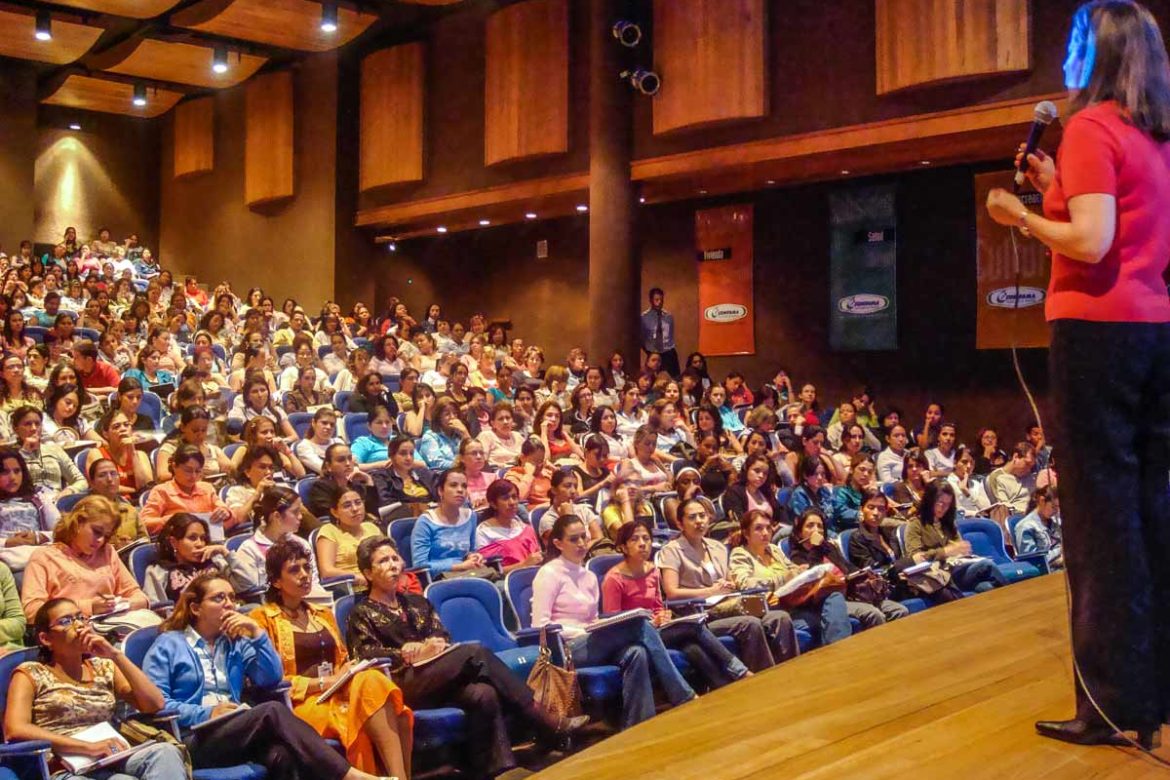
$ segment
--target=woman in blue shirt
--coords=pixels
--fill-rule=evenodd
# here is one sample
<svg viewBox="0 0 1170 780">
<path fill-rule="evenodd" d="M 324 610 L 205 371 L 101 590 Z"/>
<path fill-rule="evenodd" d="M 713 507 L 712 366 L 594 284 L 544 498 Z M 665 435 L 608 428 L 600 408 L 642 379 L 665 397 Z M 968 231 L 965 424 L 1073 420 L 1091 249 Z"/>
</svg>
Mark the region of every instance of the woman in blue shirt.
<svg viewBox="0 0 1170 780">
<path fill-rule="evenodd" d="M 390 462 L 388 448 L 393 430 L 394 420 L 389 409 L 383 405 L 375 405 L 366 420 L 369 433 L 356 439 L 350 446 L 355 461 L 363 472 L 387 467 Z"/>
<path fill-rule="evenodd" d="M 422 437 L 419 443 L 419 455 L 429 468 L 436 470 L 451 468 L 454 464 L 461 441 L 469 436 L 468 430 L 458 415 L 459 407 L 451 398 L 440 398 L 436 403 L 432 412 L 431 427 Z"/>
<path fill-rule="evenodd" d="M 271 688 L 282 681 L 282 662 L 266 633 L 254 620 L 236 611 L 232 585 L 216 573 L 200 575 L 186 587 L 171 617 L 162 626 L 162 632 L 149 650 L 142 665 L 148 677 L 161 689 L 167 708 L 178 712 L 178 725 L 187 730 L 204 723 L 209 725 L 190 731 L 185 740 L 195 769 L 231 766 L 250 761 L 265 766 L 273 780 L 310 776 L 330 780 L 371 780 L 375 777 L 353 768 L 306 723 L 295 716 L 283 702 L 269 701 L 238 713 L 245 678 L 260 689 Z M 338 669 L 319 677 L 323 691 L 342 673 Z"/>
<path fill-rule="evenodd" d="M 439 498 L 439 506 L 422 514 L 415 523 L 411 537 L 412 564 L 417 567 L 427 567 L 434 578 L 449 572 L 459 572 L 485 566 L 484 558 L 475 551 L 475 514 L 466 504 L 467 486 L 466 476 L 459 471 L 448 470 L 439 475 L 436 485 Z"/>
<path fill-rule="evenodd" d="M 727 403 L 727 396 L 726 389 L 721 385 L 716 384 L 710 387 L 705 401 L 718 409 L 724 430 L 733 435 L 737 434 L 746 427 L 737 412 Z"/>
</svg>

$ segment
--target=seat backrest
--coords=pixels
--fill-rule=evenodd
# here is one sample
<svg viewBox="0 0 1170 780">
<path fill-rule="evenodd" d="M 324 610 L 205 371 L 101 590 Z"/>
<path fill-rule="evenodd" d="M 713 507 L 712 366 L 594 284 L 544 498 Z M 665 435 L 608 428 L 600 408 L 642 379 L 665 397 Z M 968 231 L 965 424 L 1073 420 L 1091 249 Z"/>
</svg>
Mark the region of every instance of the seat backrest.
<svg viewBox="0 0 1170 780">
<path fill-rule="evenodd" d="M 958 521 L 957 527 L 961 536 L 970 543 L 973 554 L 990 558 L 997 564 L 1010 563 L 1011 559 L 1006 552 L 1002 530 L 998 524 L 993 521 L 982 518 L 974 518 Z"/>
<path fill-rule="evenodd" d="M 335 408 L 342 413 L 347 411 L 349 398 L 352 396 L 352 391 L 339 391 L 334 395 L 333 402 Z"/>
<path fill-rule="evenodd" d="M 896 529 L 896 537 L 901 551 L 903 555 L 907 555 L 906 546 L 906 535 L 907 523 L 900 523 Z"/>
<path fill-rule="evenodd" d="M 889 483 L 882 483 L 881 488 L 883 493 L 889 500 L 894 501 L 894 494 L 897 482 L 891 482 Z"/>
<path fill-rule="evenodd" d="M 352 594 L 348 594 L 335 600 L 333 607 L 334 615 L 344 642 L 347 631 L 347 624 L 349 616 L 355 604 L 355 596 Z"/>
<path fill-rule="evenodd" d="M 296 490 L 300 499 L 303 503 L 307 504 L 311 487 L 318 477 L 314 476 L 310 477 L 305 477 L 299 480 L 296 484 Z"/>
<path fill-rule="evenodd" d="M 514 569 L 505 576 L 505 593 L 517 617 L 522 628 L 531 628 L 531 617 L 532 583 L 540 567 L 533 566 Z"/>
<path fill-rule="evenodd" d="M 1016 529 L 1020 522 L 1027 515 L 1021 514 L 1016 514 L 1007 518 L 1005 523 L 1012 546 L 1018 549 L 1019 545 L 1016 533 Z"/>
<path fill-rule="evenodd" d="M 538 538 L 540 537 L 539 525 L 541 519 L 550 507 L 547 505 L 543 505 L 533 510 L 530 515 L 530 520 L 532 527 Z"/>
<path fill-rule="evenodd" d="M 784 555 L 790 557 L 791 552 L 790 537 L 785 537 L 780 541 L 779 546 Z"/>
<path fill-rule="evenodd" d="M 95 329 L 78 327 L 75 331 L 76 336 L 82 339 L 87 339 L 94 342 L 96 344 L 100 342 L 100 332 Z"/>
<path fill-rule="evenodd" d="M 73 493 L 61 497 L 56 501 L 56 505 L 59 512 L 63 514 L 72 510 L 80 500 L 91 494 L 87 491 L 82 493 Z"/>
<path fill-rule="evenodd" d="M 310 424 L 313 418 L 313 414 L 308 412 L 295 412 L 288 415 L 288 418 L 298 437 L 305 438 Z"/>
<path fill-rule="evenodd" d="M 318 347 L 318 354 L 319 358 L 324 359 L 332 350 L 332 345 L 322 345 Z"/>
<path fill-rule="evenodd" d="M 401 387 L 401 376 L 398 374 L 383 374 L 382 377 L 383 384 L 388 391 L 393 392 L 398 392 Z"/>
<path fill-rule="evenodd" d="M 848 547 L 850 539 L 855 529 L 847 529 L 840 532 L 837 541 L 842 552 L 845 557 L 848 558 Z"/>
<path fill-rule="evenodd" d="M 37 660 L 39 653 L 39 648 L 27 648 L 17 650 L 0 657 L 0 713 L 5 712 L 11 675 L 18 666 L 23 663 Z M 0 717 L 0 740 L 3 740 L 3 719 Z"/>
<path fill-rule="evenodd" d="M 31 325 L 25 325 L 24 330 L 24 334 L 30 337 L 38 344 L 43 344 L 46 335 L 49 329 L 43 326 Z"/>
<path fill-rule="evenodd" d="M 247 533 L 243 533 L 227 537 L 225 541 L 225 545 L 230 552 L 236 552 L 244 542 L 251 538 L 253 534 Z"/>
<path fill-rule="evenodd" d="M 226 445 L 223 449 L 224 453 L 229 459 L 234 457 L 235 452 L 244 446 L 242 442 L 233 442 Z"/>
<path fill-rule="evenodd" d="M 363 412 L 361 413 L 346 413 L 343 419 L 343 428 L 345 437 L 348 442 L 354 442 L 358 438 L 368 433 L 368 413 Z"/>
<path fill-rule="evenodd" d="M 158 549 L 155 543 L 147 543 L 136 546 L 130 550 L 128 564 L 133 575 L 140 586 L 145 586 L 145 576 L 147 568 L 158 561 Z"/>
<path fill-rule="evenodd" d="M 786 507 L 789 505 L 793 491 L 794 490 L 790 487 L 778 489 L 777 496 L 777 501 L 779 506 Z"/>
<path fill-rule="evenodd" d="M 412 567 L 411 536 L 416 521 L 415 517 L 397 519 L 391 522 L 388 527 L 389 536 L 394 541 L 407 569 Z"/>
<path fill-rule="evenodd" d="M 160 428 L 162 416 L 162 399 L 155 393 L 145 389 L 142 394 L 142 399 L 139 406 L 139 412 L 152 420 L 156 429 Z"/>
<path fill-rule="evenodd" d="M 124 641 L 123 650 L 128 658 L 141 669 L 146 654 L 159 634 L 159 629 L 156 625 L 133 630 Z"/>
<path fill-rule="evenodd" d="M 622 554 L 608 554 L 598 556 L 590 559 L 587 563 L 587 567 L 597 578 L 599 582 L 603 581 L 606 575 L 611 568 L 623 560 Z"/>
<path fill-rule="evenodd" d="M 425 592 L 425 596 L 433 605 L 438 615 L 450 633 L 454 642 L 477 641 L 495 652 L 516 648 L 517 643 L 505 629 L 503 625 L 502 599 L 494 584 L 486 580 L 474 578 L 460 578 L 430 583 Z"/>
</svg>

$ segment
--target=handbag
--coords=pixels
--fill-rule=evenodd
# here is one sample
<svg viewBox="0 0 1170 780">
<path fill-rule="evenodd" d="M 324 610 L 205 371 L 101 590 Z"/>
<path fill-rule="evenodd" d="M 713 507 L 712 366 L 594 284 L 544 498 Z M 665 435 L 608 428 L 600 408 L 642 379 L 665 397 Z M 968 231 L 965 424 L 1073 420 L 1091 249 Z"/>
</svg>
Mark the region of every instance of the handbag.
<svg viewBox="0 0 1170 780">
<path fill-rule="evenodd" d="M 771 599 L 775 606 L 785 609 L 816 606 L 833 593 L 845 593 L 847 586 L 845 576 L 836 566 L 832 566 L 830 570 L 819 579 L 782 596 L 773 595 Z"/>
<path fill-rule="evenodd" d="M 759 594 L 740 594 L 725 598 L 708 608 L 707 613 L 711 621 L 729 617 L 750 616 L 762 619 L 767 614 L 767 604 L 763 596 Z"/>
<path fill-rule="evenodd" d="M 854 573 L 846 578 L 846 600 L 879 606 L 889 598 L 891 587 L 885 577 L 875 571 L 863 569 Z"/>
<path fill-rule="evenodd" d="M 158 728 L 139 719 L 127 719 L 117 723 L 117 729 L 121 736 L 133 747 L 150 741 L 173 745 L 178 748 L 186 768 L 186 780 L 191 780 L 193 773 L 192 761 L 187 746 L 168 731 Z"/>
<path fill-rule="evenodd" d="M 562 668 L 553 663 L 551 650 L 548 646 L 546 628 L 542 627 L 540 633 L 540 648 L 538 657 L 527 679 L 527 685 L 533 693 L 535 701 L 552 715 L 567 718 L 581 714 L 581 696 L 575 669 L 570 655 L 566 653 L 564 661 L 566 666 Z"/>
<path fill-rule="evenodd" d="M 935 561 L 930 568 L 922 572 L 910 575 L 902 575 L 912 589 L 921 594 L 929 595 L 937 592 L 951 584 L 951 573 Z"/>
</svg>

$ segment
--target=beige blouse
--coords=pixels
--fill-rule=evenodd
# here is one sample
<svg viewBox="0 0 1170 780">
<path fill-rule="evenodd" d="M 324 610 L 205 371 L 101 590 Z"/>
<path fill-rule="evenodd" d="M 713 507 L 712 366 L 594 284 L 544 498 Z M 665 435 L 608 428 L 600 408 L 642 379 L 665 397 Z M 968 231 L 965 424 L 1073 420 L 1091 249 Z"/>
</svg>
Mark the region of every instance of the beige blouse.
<svg viewBox="0 0 1170 780">
<path fill-rule="evenodd" d="M 35 685 L 32 709 L 32 723 L 38 727 L 67 736 L 99 723 L 112 720 L 115 708 L 114 677 L 115 665 L 110 659 L 91 658 L 86 661 L 93 675 L 93 681 L 89 683 L 61 680 L 50 667 L 39 662 L 27 662 L 20 665 L 17 670 L 28 675 Z"/>
<path fill-rule="evenodd" d="M 766 565 L 764 561 L 754 555 L 744 546 L 738 546 L 732 550 L 730 558 L 730 576 L 737 588 L 767 587 L 774 590 L 782 585 L 796 573 L 796 567 L 777 545 L 769 544 L 768 549 L 771 556 L 771 563 Z"/>
</svg>

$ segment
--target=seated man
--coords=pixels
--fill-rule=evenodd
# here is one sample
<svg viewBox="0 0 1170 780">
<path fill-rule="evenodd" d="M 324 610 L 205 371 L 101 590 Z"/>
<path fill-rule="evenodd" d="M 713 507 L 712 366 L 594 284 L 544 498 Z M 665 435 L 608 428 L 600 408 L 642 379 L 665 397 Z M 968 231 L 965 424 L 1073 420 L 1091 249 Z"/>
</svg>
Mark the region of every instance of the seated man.
<svg viewBox="0 0 1170 780">
<path fill-rule="evenodd" d="M 986 481 L 986 491 L 993 504 L 1006 505 L 1012 514 L 1026 513 L 1035 489 L 1035 476 L 1033 469 L 1035 462 L 1035 451 L 1031 444 L 1021 441 L 1013 449 L 1010 460 L 1003 466 L 992 471 Z"/>
<path fill-rule="evenodd" d="M 118 372 L 114 367 L 103 361 L 98 361 L 98 347 L 89 339 L 77 340 L 73 348 L 73 362 L 82 386 L 91 394 L 100 397 L 109 396 L 116 392 L 120 379 Z"/>
</svg>

